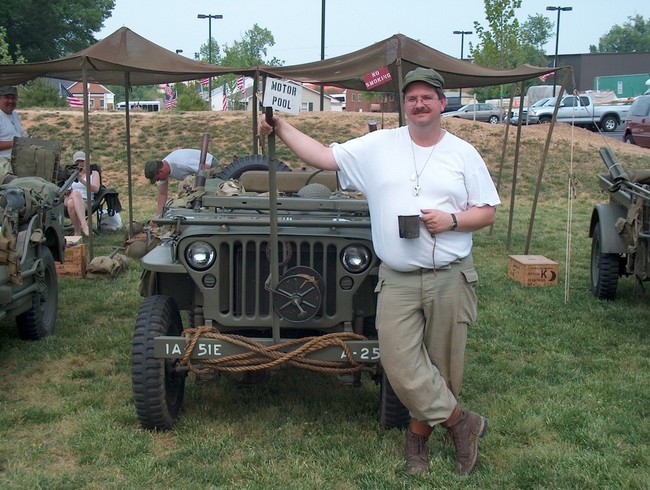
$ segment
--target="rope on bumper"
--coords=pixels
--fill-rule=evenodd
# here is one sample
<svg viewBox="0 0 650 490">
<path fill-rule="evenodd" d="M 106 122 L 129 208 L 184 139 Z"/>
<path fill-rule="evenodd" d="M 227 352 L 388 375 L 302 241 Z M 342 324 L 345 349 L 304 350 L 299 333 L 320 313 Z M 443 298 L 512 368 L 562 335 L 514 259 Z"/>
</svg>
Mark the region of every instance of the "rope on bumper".
<svg viewBox="0 0 650 490">
<path fill-rule="evenodd" d="M 364 336 L 346 332 L 328 334 L 321 336 L 307 337 L 293 340 L 271 346 L 265 346 L 248 338 L 243 336 L 219 333 L 215 328 L 208 326 L 202 326 L 184 330 L 183 335 L 186 339 L 185 351 L 181 359 L 181 365 L 187 365 L 191 371 L 197 374 L 205 374 L 213 371 L 236 372 L 256 371 L 273 368 L 284 364 L 314 371 L 340 375 L 353 373 L 361 370 L 363 365 L 354 359 L 345 340 L 367 340 Z M 248 352 L 230 355 L 219 359 L 209 359 L 193 362 L 190 357 L 197 343 L 201 337 L 224 341 L 245 348 Z M 329 361 L 310 359 L 303 357 L 329 346 L 338 346 L 344 351 L 346 361 Z M 288 352 L 283 352 L 279 349 L 298 346 Z"/>
</svg>

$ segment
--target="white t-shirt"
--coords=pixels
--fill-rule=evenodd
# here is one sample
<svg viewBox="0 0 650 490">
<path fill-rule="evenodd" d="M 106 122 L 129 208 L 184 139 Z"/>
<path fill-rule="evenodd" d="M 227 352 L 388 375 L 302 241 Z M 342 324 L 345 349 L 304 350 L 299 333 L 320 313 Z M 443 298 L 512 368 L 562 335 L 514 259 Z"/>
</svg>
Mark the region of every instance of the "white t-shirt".
<svg viewBox="0 0 650 490">
<path fill-rule="evenodd" d="M 436 209 L 447 212 L 461 212 L 474 206 L 497 205 L 501 202 L 486 165 L 479 153 L 472 145 L 450 133 L 446 132 L 434 148 L 422 148 L 412 143 L 407 125 L 399 128 L 375 131 L 341 144 L 333 143 L 332 148 L 334 157 L 340 169 L 342 187 L 351 187 L 362 192 L 367 199 L 372 220 L 372 236 L 374 248 L 380 259 L 393 269 L 400 271 L 409 271 L 421 268 L 434 268 L 434 252 L 436 269 L 470 254 L 472 246 L 472 232 L 450 231 L 436 234 L 435 241 L 421 223 L 420 236 L 416 239 L 399 238 L 398 215 L 421 215 L 420 209 Z M 415 177 L 419 173 L 419 195 L 414 197 Z"/>
<path fill-rule="evenodd" d="M 83 184 L 77 180 L 70 185 L 70 190 L 76 190 L 80 192 L 84 200 L 88 199 L 87 198 L 87 187 Z M 91 180 L 91 187 L 95 182 L 93 173 L 91 173 L 90 182 Z M 95 193 L 91 191 L 91 199 L 94 199 Z"/>
<path fill-rule="evenodd" d="M 6 114 L 5 112 L 0 110 L 0 141 L 12 141 L 14 137 L 28 137 L 27 133 L 22 128 L 17 112 L 13 111 L 11 115 Z M 11 158 L 11 147 L 0 151 L 0 157 Z"/>
<path fill-rule="evenodd" d="M 171 171 L 168 177 L 178 180 L 182 180 L 190 175 L 198 173 L 201 150 L 197 149 L 180 149 L 173 151 L 163 159 L 169 164 Z M 206 157 L 205 168 L 210 168 L 214 157 L 208 153 Z"/>
</svg>

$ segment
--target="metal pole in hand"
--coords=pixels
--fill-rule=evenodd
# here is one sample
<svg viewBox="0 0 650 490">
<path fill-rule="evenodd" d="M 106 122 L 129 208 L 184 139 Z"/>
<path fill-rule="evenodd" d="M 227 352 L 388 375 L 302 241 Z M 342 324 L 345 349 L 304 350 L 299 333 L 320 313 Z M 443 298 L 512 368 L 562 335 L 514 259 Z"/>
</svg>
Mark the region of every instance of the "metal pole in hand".
<svg viewBox="0 0 650 490">
<path fill-rule="evenodd" d="M 269 188 L 270 228 L 271 279 L 271 304 L 274 305 L 273 296 L 279 282 L 279 245 L 277 215 L 277 184 L 275 160 L 275 132 L 271 132 L 268 137 L 268 160 Z M 279 316 L 272 307 L 272 333 L 274 344 L 279 343 L 280 338 Z M 266 122 L 273 126 L 273 107 L 265 107 L 265 114 Z"/>
</svg>

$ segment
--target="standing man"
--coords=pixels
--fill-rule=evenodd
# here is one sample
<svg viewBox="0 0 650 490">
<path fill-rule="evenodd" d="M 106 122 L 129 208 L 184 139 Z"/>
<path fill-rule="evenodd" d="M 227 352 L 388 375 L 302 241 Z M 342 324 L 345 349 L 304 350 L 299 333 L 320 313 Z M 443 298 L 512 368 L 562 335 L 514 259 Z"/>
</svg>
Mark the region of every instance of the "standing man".
<svg viewBox="0 0 650 490">
<path fill-rule="evenodd" d="M 476 321 L 477 303 L 475 288 L 478 278 L 472 259 L 472 232 L 492 224 L 500 200 L 484 161 L 473 146 L 441 128 L 441 115 L 446 103 L 442 76 L 432 69 L 417 68 L 404 76 L 403 97 L 408 125 L 399 128 L 375 131 L 342 144 L 324 145 L 299 131 L 284 120 L 274 115 L 272 126 L 261 120 L 260 133 L 267 136 L 272 130 L 299 158 L 320 169 L 339 171 L 342 187 L 354 187 L 366 196 L 370 210 L 374 248 L 381 261 L 377 286 L 378 298 L 376 318 L 382 365 L 394 391 L 412 415 L 405 446 L 407 474 L 426 474 L 429 470 L 426 443 L 434 425 L 441 425 L 451 433 L 456 451 L 456 469 L 459 474 L 469 474 L 477 462 L 479 439 L 487 432 L 487 418 L 461 408 L 457 402 L 462 380 L 467 327 Z M 400 238 L 399 215 L 417 215 L 419 219 L 419 237 L 410 239 Z"/>
<path fill-rule="evenodd" d="M 6 175 L 12 172 L 10 161 L 14 137 L 28 137 L 28 134 L 23 130 L 18 114 L 15 110 L 17 105 L 18 95 L 16 86 L 2 86 L 0 89 L 0 184 L 2 183 Z"/>
<path fill-rule="evenodd" d="M 156 215 L 160 215 L 167 200 L 169 183 L 167 179 L 171 178 L 181 181 L 190 175 L 198 173 L 201 150 L 197 149 L 177 149 L 168 154 L 163 160 L 155 160 L 147 161 L 145 165 L 144 174 L 150 181 L 153 184 L 160 181 L 158 195 Z M 214 159 L 213 155 L 207 153 L 205 164 L 206 171 L 211 167 Z"/>
</svg>

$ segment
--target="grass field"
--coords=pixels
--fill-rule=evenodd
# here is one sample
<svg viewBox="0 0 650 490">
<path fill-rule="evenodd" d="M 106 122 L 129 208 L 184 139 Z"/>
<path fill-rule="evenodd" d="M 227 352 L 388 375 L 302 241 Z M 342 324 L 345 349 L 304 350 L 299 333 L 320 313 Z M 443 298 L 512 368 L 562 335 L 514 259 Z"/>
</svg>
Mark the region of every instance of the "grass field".
<svg viewBox="0 0 650 490">
<path fill-rule="evenodd" d="M 650 488 L 650 302 L 631 278 L 621 279 L 615 302 L 596 301 L 589 289 L 590 240 L 587 235 L 592 206 L 601 199 L 594 174 L 605 170 L 596 150 L 608 142 L 587 131 L 560 127 L 552 143 L 535 220 L 531 252 L 559 262 L 560 283 L 557 287 L 525 288 L 507 276 L 508 254 L 523 254 L 545 128 L 524 128 L 509 251 L 506 246 L 511 202 L 512 148 L 502 174 L 501 205 L 492 234 L 485 229 L 475 235 L 475 260 L 479 274 L 479 319 L 470 332 L 461 404 L 490 418 L 490 430 L 482 442 L 478 468 L 467 478 L 453 474 L 454 452 L 436 429 L 430 443 L 431 474 L 426 477 L 408 477 L 403 470 L 403 430 L 383 430 L 377 422 L 378 387 L 367 378 L 360 388 L 350 388 L 328 375 L 287 370 L 275 372 L 268 383 L 244 389 L 223 379 L 218 385 L 196 383 L 190 374 L 181 419 L 171 432 L 149 432 L 139 427 L 131 397 L 130 350 L 135 318 L 142 299 L 138 293 L 140 266 L 132 260 L 128 271 L 111 282 L 60 278 L 59 316 L 56 334 L 39 342 L 19 341 L 13 321 L 0 321 L 0 487 L 8 489 L 158 489 L 242 488 L 247 489 L 384 489 L 431 488 L 522 489 Z M 134 219 L 143 221 L 153 214 L 156 190 L 142 176 L 143 162 L 178 147 L 198 147 L 202 132 L 212 133 L 210 150 L 223 162 L 250 153 L 250 120 L 244 114 L 162 114 L 136 116 L 132 122 Z M 91 117 L 91 149 L 109 184 L 120 189 L 122 204 L 127 202 L 123 114 L 98 114 Z M 82 146 L 82 119 L 70 111 L 24 111 L 23 122 L 34 137 L 64 140 L 66 157 Z M 326 143 L 364 133 L 370 115 L 302 115 L 294 121 Z M 497 178 L 503 127 L 451 120 L 446 128 L 476 144 Z M 612 147 L 625 166 L 650 168 L 650 152 L 611 141 Z M 96 255 L 108 254 L 125 240 L 123 233 L 104 233 L 95 240 Z M 573 212 L 567 240 L 567 176 L 573 175 Z M 294 167 L 301 165 L 279 144 L 279 157 Z"/>
</svg>

